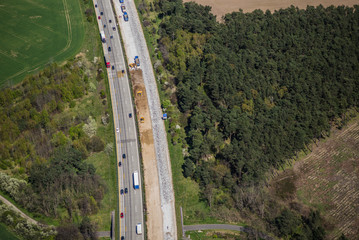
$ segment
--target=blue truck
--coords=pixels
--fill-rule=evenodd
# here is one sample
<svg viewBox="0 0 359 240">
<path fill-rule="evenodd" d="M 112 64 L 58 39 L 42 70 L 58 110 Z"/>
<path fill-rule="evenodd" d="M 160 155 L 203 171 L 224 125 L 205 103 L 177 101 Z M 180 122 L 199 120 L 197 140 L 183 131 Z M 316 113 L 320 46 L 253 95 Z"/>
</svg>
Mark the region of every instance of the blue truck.
<svg viewBox="0 0 359 240">
<path fill-rule="evenodd" d="M 136 170 L 133 174 L 133 181 L 134 189 L 139 189 L 139 182 L 138 173 Z"/>
</svg>

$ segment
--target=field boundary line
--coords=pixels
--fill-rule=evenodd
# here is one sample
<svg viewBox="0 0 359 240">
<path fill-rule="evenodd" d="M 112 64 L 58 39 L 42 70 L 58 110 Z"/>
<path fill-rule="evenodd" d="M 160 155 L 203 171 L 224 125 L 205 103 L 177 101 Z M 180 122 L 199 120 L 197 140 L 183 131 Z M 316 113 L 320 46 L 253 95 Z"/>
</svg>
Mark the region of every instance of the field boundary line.
<svg viewBox="0 0 359 240">
<path fill-rule="evenodd" d="M 51 58 L 54 58 L 66 51 L 70 46 L 72 42 L 72 31 L 71 20 L 69 14 L 68 5 L 67 7 L 67 2 L 66 0 L 62 0 L 64 8 L 64 12 L 67 24 L 68 35 L 67 36 L 67 42 L 66 46 L 55 55 Z"/>
</svg>

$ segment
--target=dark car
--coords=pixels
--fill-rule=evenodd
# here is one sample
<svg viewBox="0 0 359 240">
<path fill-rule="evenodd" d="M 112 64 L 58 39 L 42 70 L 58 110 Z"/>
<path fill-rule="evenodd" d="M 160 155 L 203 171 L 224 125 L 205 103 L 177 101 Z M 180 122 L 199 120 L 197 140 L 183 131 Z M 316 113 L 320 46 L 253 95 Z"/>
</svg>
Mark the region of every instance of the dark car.
<svg viewBox="0 0 359 240">
<path fill-rule="evenodd" d="M 112 67 L 112 70 L 116 69 L 115 68 L 114 64 Z"/>
<path fill-rule="evenodd" d="M 112 23 L 112 20 L 110 18 L 109 23 Z"/>
<path fill-rule="evenodd" d="M 108 51 L 111 51 L 111 47 L 108 47 Z"/>
<path fill-rule="evenodd" d="M 119 166 L 123 165 L 121 164 L 123 163 L 119 162 Z"/>
<path fill-rule="evenodd" d="M 132 118 L 132 113 L 129 113 L 129 118 Z"/>
<path fill-rule="evenodd" d="M 122 2 L 123 4 L 124 0 L 119 0 L 121 4 Z"/>
<path fill-rule="evenodd" d="M 121 195 L 125 194 L 124 193 L 124 190 L 122 188 L 120 191 Z"/>
<path fill-rule="evenodd" d="M 121 156 L 125 159 L 126 158 L 126 154 L 124 154 Z"/>
<path fill-rule="evenodd" d="M 128 188 L 125 188 L 125 192 L 127 195 L 128 191 Z"/>
<path fill-rule="evenodd" d="M 116 29 L 114 26 L 113 28 L 114 32 Z"/>
<path fill-rule="evenodd" d="M 113 39 L 113 36 L 111 34 L 110 38 Z"/>
<path fill-rule="evenodd" d="M 102 15 L 103 15 L 103 12 L 99 13 Z"/>
<path fill-rule="evenodd" d="M 104 28 L 106 28 L 106 24 L 105 23 Z"/>
<path fill-rule="evenodd" d="M 97 8 L 97 4 L 95 4 L 95 8 Z"/>
<path fill-rule="evenodd" d="M 121 240 L 124 240 L 126 238 L 123 236 L 121 236 Z"/>
</svg>

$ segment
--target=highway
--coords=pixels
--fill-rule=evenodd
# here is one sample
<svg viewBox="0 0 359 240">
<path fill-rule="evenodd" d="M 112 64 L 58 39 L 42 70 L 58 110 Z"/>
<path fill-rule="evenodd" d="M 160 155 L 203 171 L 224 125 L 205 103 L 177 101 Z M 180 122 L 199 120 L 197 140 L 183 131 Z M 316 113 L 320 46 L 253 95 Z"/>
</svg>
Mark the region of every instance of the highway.
<svg viewBox="0 0 359 240">
<path fill-rule="evenodd" d="M 119 228 L 120 237 L 125 237 L 125 239 L 144 239 L 143 207 L 140 162 L 138 145 L 134 110 L 133 105 L 127 72 L 127 68 L 123 53 L 115 17 L 112 9 L 111 2 L 107 0 L 94 0 L 96 14 L 96 18 L 98 22 L 100 31 L 104 31 L 106 37 L 106 41 L 103 46 L 106 62 L 110 62 L 110 68 L 107 68 L 111 93 L 112 104 L 115 127 L 117 156 L 118 162 L 121 162 L 121 166 L 117 165 L 118 173 L 119 199 L 119 214 L 123 213 L 123 218 L 119 216 L 120 221 Z M 136 170 L 139 175 L 139 189 L 134 189 L 133 178 L 133 174 Z M 141 222 L 143 234 L 139 235 L 136 232 L 136 225 Z M 127 187 L 129 193 L 124 193 Z M 98 19 L 99 15 L 102 19 Z M 120 193 L 123 189 L 123 194 Z"/>
<path fill-rule="evenodd" d="M 147 234 L 149 238 L 158 240 L 162 239 L 169 240 L 177 239 L 177 232 L 175 208 L 175 200 L 172 181 L 171 165 L 168 148 L 165 126 L 162 118 L 162 111 L 161 104 L 157 87 L 157 81 L 154 75 L 151 60 L 139 17 L 137 11 L 137 9 L 133 0 L 123 0 L 128 16 L 128 22 L 123 21 L 123 14 L 121 10 L 122 5 L 119 0 L 113 0 L 113 2 L 116 14 L 119 19 L 121 34 L 128 62 L 132 63 L 137 55 L 140 60 L 140 67 L 142 71 L 143 81 L 145 85 L 151 121 L 156 157 L 158 175 L 153 177 L 158 177 L 159 181 L 160 207 L 158 203 L 156 204 L 146 203 L 147 207 L 154 211 L 162 213 L 162 218 L 154 218 L 148 217 L 147 220 L 148 229 Z M 162 237 L 159 236 L 158 228 L 151 228 L 151 225 L 162 226 Z M 145 177 L 146 184 L 149 186 L 152 182 L 147 182 L 149 178 Z M 148 193 L 146 191 L 146 200 Z"/>
</svg>

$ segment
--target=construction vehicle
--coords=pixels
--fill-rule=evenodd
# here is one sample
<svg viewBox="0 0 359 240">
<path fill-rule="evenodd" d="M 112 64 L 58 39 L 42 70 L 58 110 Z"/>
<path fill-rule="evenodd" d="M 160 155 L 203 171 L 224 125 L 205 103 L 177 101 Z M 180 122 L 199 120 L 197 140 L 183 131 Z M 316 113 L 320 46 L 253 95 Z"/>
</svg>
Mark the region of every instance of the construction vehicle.
<svg viewBox="0 0 359 240">
<path fill-rule="evenodd" d="M 144 119 L 145 121 L 144 117 L 141 117 L 140 120 L 141 123 L 144 123 Z"/>
<path fill-rule="evenodd" d="M 137 96 L 142 96 L 142 91 L 137 91 Z"/>
<path fill-rule="evenodd" d="M 139 68 L 140 64 L 139 57 L 137 56 L 135 56 L 134 61 L 135 63 Z"/>
<path fill-rule="evenodd" d="M 104 44 L 106 41 L 105 35 L 104 31 L 100 31 L 101 40 Z"/>
<path fill-rule="evenodd" d="M 132 63 L 130 64 L 129 65 L 130 68 L 135 68 L 136 66 L 136 64 L 134 63 Z"/>
</svg>

